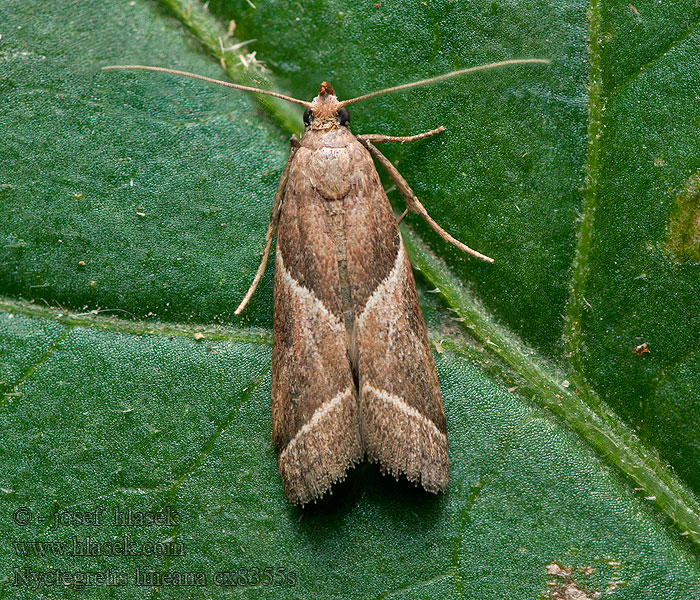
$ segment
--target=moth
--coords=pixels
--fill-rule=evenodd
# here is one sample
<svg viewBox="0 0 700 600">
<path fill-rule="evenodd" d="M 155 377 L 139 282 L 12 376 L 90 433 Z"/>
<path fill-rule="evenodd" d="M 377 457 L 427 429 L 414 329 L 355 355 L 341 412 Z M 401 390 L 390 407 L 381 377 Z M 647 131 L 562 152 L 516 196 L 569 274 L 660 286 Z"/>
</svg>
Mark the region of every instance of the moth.
<svg viewBox="0 0 700 600">
<path fill-rule="evenodd" d="M 494 261 L 453 238 L 432 219 L 400 173 L 375 146 L 380 143 L 417 141 L 440 133 L 444 126 L 414 136 L 354 135 L 349 128 L 350 116 L 346 106 L 378 95 L 433 83 L 470 72 L 508 65 L 549 62 L 542 59 L 522 59 L 477 66 L 339 101 L 330 82 L 321 83 L 318 95 L 310 102 L 268 91 L 166 68 L 137 65 L 112 66 L 106 69 L 138 69 L 182 75 L 241 90 L 273 96 L 304 106 L 304 131 L 300 140 L 295 134 L 290 141 L 290 154 L 281 176 L 274 200 L 261 263 L 247 293 L 234 314 L 240 314 L 254 293 L 266 269 L 273 241 L 276 237 L 272 374 L 272 437 L 284 490 L 290 503 L 303 505 L 321 498 L 338 481 L 344 479 L 349 468 L 366 457 L 397 478 L 402 475 L 430 492 L 446 491 L 449 481 L 447 426 L 437 375 L 410 265 L 398 226 L 409 211 L 421 215 L 438 235 L 461 250 L 489 263 Z M 372 159 L 384 168 L 405 200 L 407 209 L 397 221 Z"/>
</svg>

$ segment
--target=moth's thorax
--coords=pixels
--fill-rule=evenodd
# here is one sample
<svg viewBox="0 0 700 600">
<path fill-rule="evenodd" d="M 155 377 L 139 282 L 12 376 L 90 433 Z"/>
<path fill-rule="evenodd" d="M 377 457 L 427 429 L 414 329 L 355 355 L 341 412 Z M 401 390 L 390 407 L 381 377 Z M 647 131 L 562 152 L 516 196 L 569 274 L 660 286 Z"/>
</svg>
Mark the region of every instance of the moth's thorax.
<svg viewBox="0 0 700 600">
<path fill-rule="evenodd" d="M 340 127 L 338 114 L 343 105 L 338 100 L 331 84 L 327 82 L 323 82 L 320 87 L 318 96 L 312 100 L 310 108 L 314 119 L 308 127 L 313 130 L 325 130 L 334 129 Z"/>
<path fill-rule="evenodd" d="M 324 129 L 316 129 L 312 127 L 308 128 L 302 137 L 301 142 L 301 147 L 317 150 L 323 148 L 342 148 L 356 142 L 356 138 L 347 127 L 337 126 L 336 127 Z"/>
<path fill-rule="evenodd" d="M 320 130 L 308 128 L 300 142 L 301 146 L 295 155 L 290 172 L 290 178 L 295 179 L 299 177 L 308 180 L 319 197 L 331 202 L 342 200 L 350 191 L 367 164 L 371 164 L 371 160 L 364 149 L 347 127 L 340 126 L 335 128 Z"/>
</svg>

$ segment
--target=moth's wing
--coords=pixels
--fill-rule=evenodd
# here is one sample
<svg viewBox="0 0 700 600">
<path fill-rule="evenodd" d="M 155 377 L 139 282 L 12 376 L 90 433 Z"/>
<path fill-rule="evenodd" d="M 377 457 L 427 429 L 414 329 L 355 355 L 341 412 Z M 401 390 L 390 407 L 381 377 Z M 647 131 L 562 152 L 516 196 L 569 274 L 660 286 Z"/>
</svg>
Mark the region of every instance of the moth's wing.
<svg viewBox="0 0 700 600">
<path fill-rule="evenodd" d="M 355 311 L 354 335 L 358 380 L 361 433 L 368 458 L 379 462 L 383 469 L 397 477 L 401 473 L 431 492 L 447 489 L 449 479 L 448 449 L 446 423 L 439 386 L 425 324 L 419 304 L 413 274 L 394 215 L 369 154 L 358 142 L 365 159 L 358 158 L 357 171 L 367 174 L 358 181 L 345 200 L 345 207 L 348 271 Z"/>
<path fill-rule="evenodd" d="M 339 289 L 339 275 L 332 223 L 325 200 L 318 194 L 302 166 L 309 162 L 308 149 L 300 148 L 291 166 L 278 229 L 274 286 L 274 307 L 272 385 L 273 442 L 276 448 L 279 468 L 286 496 L 292 504 L 304 504 L 323 495 L 336 480 L 343 479 L 348 468 L 364 457 L 359 429 L 357 396 L 348 354 L 348 341 Z"/>
</svg>

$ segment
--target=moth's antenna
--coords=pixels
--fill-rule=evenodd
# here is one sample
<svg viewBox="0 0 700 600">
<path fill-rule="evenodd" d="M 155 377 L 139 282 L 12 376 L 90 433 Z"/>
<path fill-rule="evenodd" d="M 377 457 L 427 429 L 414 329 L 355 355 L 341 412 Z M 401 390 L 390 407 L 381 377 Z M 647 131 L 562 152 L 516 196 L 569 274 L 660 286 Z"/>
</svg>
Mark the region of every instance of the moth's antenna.
<svg viewBox="0 0 700 600">
<path fill-rule="evenodd" d="M 240 90 L 258 93 L 278 98 L 293 103 L 299 104 L 308 108 L 312 105 L 310 102 L 305 101 L 274 92 L 215 79 L 192 73 L 167 68 L 151 66 L 137 65 L 115 65 L 103 67 L 102 70 L 141 70 L 161 72 L 183 76 L 200 80 Z"/>
<path fill-rule="evenodd" d="M 373 92 L 354 98 L 346 100 L 340 102 L 341 107 L 350 104 L 365 100 L 372 97 L 387 93 L 429 84 L 468 73 L 511 65 L 534 63 L 540 63 L 547 64 L 551 61 L 547 59 L 515 59 L 467 68 L 451 72 L 438 76 Z"/>
</svg>

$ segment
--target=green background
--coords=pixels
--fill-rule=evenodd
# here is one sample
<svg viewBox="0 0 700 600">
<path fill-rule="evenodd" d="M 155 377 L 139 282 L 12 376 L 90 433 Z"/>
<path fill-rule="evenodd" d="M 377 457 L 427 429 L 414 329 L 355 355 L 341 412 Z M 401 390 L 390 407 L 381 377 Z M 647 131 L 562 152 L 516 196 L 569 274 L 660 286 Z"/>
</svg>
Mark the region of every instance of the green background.
<svg viewBox="0 0 700 600">
<path fill-rule="evenodd" d="M 700 591 L 700 139 L 700 10 L 694 0 L 672 2 L 322 2 L 170 1 L 56 2 L 5 0 L 0 6 L 0 547 L 0 598 L 548 598 L 578 590 L 584 597 L 698 599 Z M 496 259 L 492 266 L 464 256 L 410 215 L 404 231 L 435 353 L 450 435 L 450 492 L 434 498 L 363 463 L 326 499 L 303 510 L 289 506 L 283 496 L 270 437 L 272 267 L 242 317 L 232 315 L 257 269 L 274 192 L 287 155 L 289 135 L 302 129 L 300 108 L 162 73 L 100 71 L 104 65 L 135 63 L 166 66 L 273 89 L 310 101 L 322 79 L 331 81 L 341 99 L 489 61 L 548 57 L 552 64 L 503 68 L 373 99 L 350 107 L 354 132 L 412 135 L 444 124 L 446 132 L 416 144 L 382 147 L 435 219 L 455 237 Z M 22 556 L 23 541 L 118 540 L 126 534 L 139 544 L 178 542 L 186 553 L 178 556 Z M 132 528 L 61 521 L 97 508 L 177 511 L 178 524 Z M 128 572 L 127 586 L 14 585 L 18 573 L 39 573 Z M 132 586 L 135 569 L 206 573 L 206 587 Z M 285 573 L 283 586 L 254 583 L 254 570 Z M 238 572 L 240 586 L 216 587 L 212 577 L 217 571 Z M 240 53 L 253 52 L 264 67 L 243 68 Z M 254 38 L 240 50 L 220 50 Z"/>
</svg>

